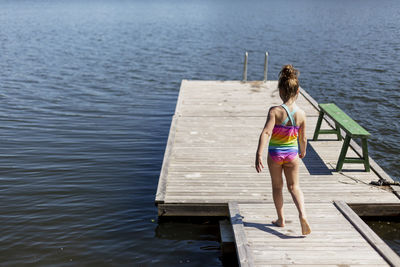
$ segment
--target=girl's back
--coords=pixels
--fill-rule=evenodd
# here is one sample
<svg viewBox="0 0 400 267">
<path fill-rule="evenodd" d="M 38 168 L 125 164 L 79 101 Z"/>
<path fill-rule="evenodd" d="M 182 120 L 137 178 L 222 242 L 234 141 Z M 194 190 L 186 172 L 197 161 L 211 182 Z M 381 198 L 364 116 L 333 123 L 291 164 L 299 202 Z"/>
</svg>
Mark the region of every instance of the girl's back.
<svg viewBox="0 0 400 267">
<path fill-rule="evenodd" d="M 305 120 L 305 112 L 300 108 L 296 105 L 290 105 L 292 106 L 288 106 L 290 113 L 294 110 L 296 110 L 296 111 L 293 116 L 295 120 L 296 126 L 301 127 L 303 124 Z M 281 106 L 276 106 L 272 109 L 275 109 L 275 125 L 281 125 L 288 117 L 288 115 L 285 109 L 280 105 Z M 286 124 L 287 126 L 291 126 L 292 125 L 290 119 Z"/>
</svg>

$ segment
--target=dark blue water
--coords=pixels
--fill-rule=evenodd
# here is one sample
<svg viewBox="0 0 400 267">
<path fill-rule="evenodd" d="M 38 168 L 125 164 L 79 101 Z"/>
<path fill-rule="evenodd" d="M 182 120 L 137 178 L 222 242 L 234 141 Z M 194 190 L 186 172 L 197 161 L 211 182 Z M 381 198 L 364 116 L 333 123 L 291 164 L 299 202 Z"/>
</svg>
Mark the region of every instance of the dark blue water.
<svg viewBox="0 0 400 267">
<path fill-rule="evenodd" d="M 211 223 L 179 223 L 167 222 L 158 224 L 154 198 L 171 120 L 181 79 L 228 80 L 241 80 L 244 51 L 249 51 L 249 80 L 262 80 L 264 51 L 270 52 L 269 79 L 277 79 L 277 73 L 283 64 L 292 63 L 301 71 L 301 85 L 319 102 L 335 102 L 371 133 L 370 154 L 393 178 L 400 177 L 398 160 L 400 145 L 400 2 L 395 0 L 371 1 L 367 0 L 341 1 L 300 0 L 296 1 L 186 1 L 182 0 L 128 1 L 0 1 L 0 262 L 5 265 L 34 264 L 44 266 L 118 266 L 122 265 L 145 266 L 151 265 L 166 266 L 222 266 L 216 227 Z"/>
<path fill-rule="evenodd" d="M 400 256 L 400 216 L 389 216 L 385 217 L 379 216 L 381 217 L 361 217 L 364 221 L 375 233 L 379 235 L 382 240 Z"/>
</svg>

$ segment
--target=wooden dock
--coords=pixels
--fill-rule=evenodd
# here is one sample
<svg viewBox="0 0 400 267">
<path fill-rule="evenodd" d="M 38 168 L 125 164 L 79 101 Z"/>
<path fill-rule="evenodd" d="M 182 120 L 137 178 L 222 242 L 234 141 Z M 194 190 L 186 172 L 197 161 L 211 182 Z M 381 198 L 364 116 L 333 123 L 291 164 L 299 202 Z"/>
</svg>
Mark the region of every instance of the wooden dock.
<svg viewBox="0 0 400 267">
<path fill-rule="evenodd" d="M 372 172 L 364 172 L 362 164 L 345 163 L 342 172 L 334 171 L 343 141 L 336 141 L 336 136 L 324 135 L 322 140 L 309 142 L 306 158 L 300 162 L 300 185 L 304 193 L 306 208 L 312 229 L 311 235 L 304 238 L 300 236 L 300 229 L 295 208 L 289 192 L 284 188 L 285 213 L 288 219 L 287 227 L 283 228 L 274 227 L 269 223 L 276 215 L 273 205 L 271 183 L 267 167 L 262 173 L 255 172 L 254 163 L 259 135 L 264 125 L 269 106 L 282 104 L 277 89 L 277 81 L 259 82 L 221 81 L 191 81 L 183 80 L 171 126 L 156 196 L 159 216 L 230 216 L 234 233 L 240 266 L 282 266 L 287 265 L 310 266 L 382 266 L 400 263 L 399 257 L 389 251 L 388 256 L 382 257 L 383 252 L 373 246 L 339 206 L 347 204 L 366 215 L 379 215 L 381 211 L 392 212 L 392 207 L 399 207 L 400 200 L 391 187 L 380 187 L 368 185 L 370 181 L 377 181 L 380 177 L 391 179 L 370 157 Z M 311 141 L 318 116 L 318 107 L 314 99 L 302 89 L 297 102 L 307 113 L 307 137 Z M 362 149 L 353 141 L 347 155 L 356 157 Z M 322 123 L 322 128 L 331 128 L 328 119 Z M 385 251 L 389 249 L 381 244 Z"/>
</svg>

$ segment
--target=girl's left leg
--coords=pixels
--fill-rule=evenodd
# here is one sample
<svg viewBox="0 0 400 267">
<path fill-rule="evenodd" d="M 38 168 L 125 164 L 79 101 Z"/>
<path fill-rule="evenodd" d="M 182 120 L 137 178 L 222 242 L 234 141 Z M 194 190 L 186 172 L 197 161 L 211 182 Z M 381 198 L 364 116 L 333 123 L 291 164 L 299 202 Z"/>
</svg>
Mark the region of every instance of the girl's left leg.
<svg viewBox="0 0 400 267">
<path fill-rule="evenodd" d="M 306 215 L 304 204 L 304 197 L 299 185 L 299 179 L 298 175 L 299 169 L 299 159 L 297 156 L 295 159 L 287 163 L 283 164 L 283 168 L 285 175 L 288 189 L 292 196 L 292 198 L 297 208 L 299 213 L 299 217 L 302 229 L 302 234 L 305 235 L 310 234 L 311 230 L 307 220 Z"/>
</svg>

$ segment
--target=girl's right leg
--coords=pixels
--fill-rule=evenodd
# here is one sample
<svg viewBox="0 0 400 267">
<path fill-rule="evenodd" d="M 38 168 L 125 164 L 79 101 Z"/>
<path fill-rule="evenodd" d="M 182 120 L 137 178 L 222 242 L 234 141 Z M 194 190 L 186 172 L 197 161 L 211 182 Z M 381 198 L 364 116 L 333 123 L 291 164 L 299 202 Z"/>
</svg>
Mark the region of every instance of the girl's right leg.
<svg viewBox="0 0 400 267">
<path fill-rule="evenodd" d="M 282 165 L 279 164 L 272 160 L 269 154 L 268 155 L 267 161 L 271 178 L 272 186 L 273 198 L 278 217 L 279 218 L 271 223 L 275 224 L 275 225 L 283 227 L 285 224 L 284 216 L 283 211 L 283 198 L 282 191 L 283 187 L 282 172 Z"/>
</svg>

